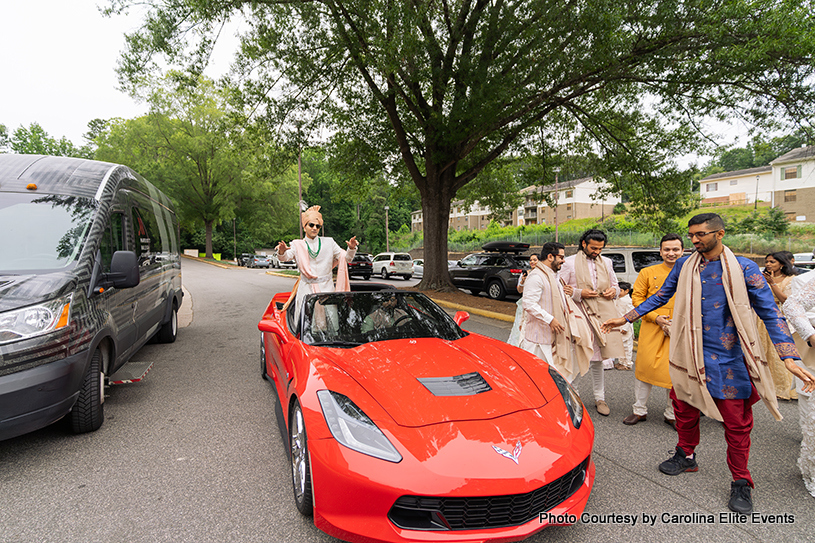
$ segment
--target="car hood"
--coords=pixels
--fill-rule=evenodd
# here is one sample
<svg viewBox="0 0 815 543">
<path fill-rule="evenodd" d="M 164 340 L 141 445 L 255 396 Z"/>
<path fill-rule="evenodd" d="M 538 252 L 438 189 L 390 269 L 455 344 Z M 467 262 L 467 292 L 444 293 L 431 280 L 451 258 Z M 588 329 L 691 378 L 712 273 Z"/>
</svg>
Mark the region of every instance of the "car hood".
<svg viewBox="0 0 815 543">
<path fill-rule="evenodd" d="M 351 350 L 331 349 L 334 363 L 357 381 L 389 414 L 398 425 L 414 427 L 445 422 L 489 419 L 524 410 L 539 408 L 549 401 L 529 375 L 544 372 L 543 380 L 549 378 L 546 364 L 524 363 L 523 357 L 526 353 L 485 337 L 471 334 L 456 341 L 428 338 L 393 340 L 370 343 Z M 517 351 L 517 359 L 509 354 L 511 348 Z"/>
<path fill-rule="evenodd" d="M 30 275 L 0 275 L 0 312 L 12 310 L 50 300 L 72 290 L 73 274 L 69 272 L 57 272 L 57 273 Z"/>
</svg>

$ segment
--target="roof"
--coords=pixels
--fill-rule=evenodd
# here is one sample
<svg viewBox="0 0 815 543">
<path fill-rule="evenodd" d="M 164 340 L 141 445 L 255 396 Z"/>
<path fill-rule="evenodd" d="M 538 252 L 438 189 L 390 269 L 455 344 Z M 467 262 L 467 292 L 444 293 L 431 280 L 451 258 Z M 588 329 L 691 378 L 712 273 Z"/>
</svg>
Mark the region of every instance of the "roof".
<svg viewBox="0 0 815 543">
<path fill-rule="evenodd" d="M 0 191 L 25 191 L 28 184 L 32 183 L 37 185 L 39 191 L 54 194 L 64 194 L 94 198 L 100 185 L 110 171 L 120 166 L 114 164 L 84 159 L 52 156 L 13 154 L 0 154 Z"/>
<path fill-rule="evenodd" d="M 709 181 L 725 178 L 736 177 L 742 177 L 752 175 L 757 175 L 763 173 L 772 173 L 772 166 L 768 165 L 763 166 L 741 170 L 717 173 L 706 177 L 700 180 L 700 182 Z"/>
<path fill-rule="evenodd" d="M 815 159 L 815 146 L 807 146 L 805 147 L 801 147 L 790 151 L 772 161 L 771 164 L 774 164 L 787 162 L 807 160 L 811 160 Z"/>
<path fill-rule="evenodd" d="M 558 182 L 557 187 L 560 190 L 574 187 L 581 184 L 594 181 L 593 177 L 589 176 L 583 178 L 568 180 Z M 540 192 L 547 192 L 556 190 L 554 184 L 544 186 L 536 185 L 529 186 L 521 189 L 521 193 L 525 193 L 532 192 L 536 190 Z"/>
</svg>

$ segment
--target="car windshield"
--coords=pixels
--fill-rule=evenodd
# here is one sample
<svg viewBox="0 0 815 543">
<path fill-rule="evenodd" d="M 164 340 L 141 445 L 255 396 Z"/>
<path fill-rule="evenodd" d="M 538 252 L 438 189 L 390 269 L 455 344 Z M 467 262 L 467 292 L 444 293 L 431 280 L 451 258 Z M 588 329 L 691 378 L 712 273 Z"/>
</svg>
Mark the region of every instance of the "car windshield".
<svg viewBox="0 0 815 543">
<path fill-rule="evenodd" d="M 56 271 L 74 266 L 79 256 L 97 207 L 96 201 L 89 198 L 59 195 L 43 195 L 24 193 L 1 193 L 0 202 L 0 273 L 13 274 Z"/>
<path fill-rule="evenodd" d="M 385 340 L 434 337 L 449 340 L 457 340 L 465 335 L 453 319 L 426 296 L 420 293 L 389 290 L 374 292 L 348 292 L 315 294 L 306 299 L 302 339 L 306 344 L 320 346 L 353 347 L 366 343 Z"/>
</svg>

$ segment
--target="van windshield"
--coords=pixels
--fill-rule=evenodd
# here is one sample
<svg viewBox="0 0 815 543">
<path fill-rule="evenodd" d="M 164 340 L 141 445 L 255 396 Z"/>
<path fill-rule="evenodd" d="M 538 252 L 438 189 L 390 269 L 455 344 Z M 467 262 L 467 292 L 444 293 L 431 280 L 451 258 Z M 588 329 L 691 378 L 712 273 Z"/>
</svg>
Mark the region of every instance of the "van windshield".
<svg viewBox="0 0 815 543">
<path fill-rule="evenodd" d="M 94 199 L 71 196 L 18 193 L 0 193 L 0 274 L 11 274 L 54 271 L 73 266 L 78 258 L 98 204 Z"/>
</svg>

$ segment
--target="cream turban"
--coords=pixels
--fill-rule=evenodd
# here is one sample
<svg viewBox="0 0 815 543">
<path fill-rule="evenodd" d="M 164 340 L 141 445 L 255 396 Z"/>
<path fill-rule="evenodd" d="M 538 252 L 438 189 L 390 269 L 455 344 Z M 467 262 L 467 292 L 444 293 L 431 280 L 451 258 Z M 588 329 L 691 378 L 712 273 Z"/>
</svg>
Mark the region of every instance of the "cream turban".
<svg viewBox="0 0 815 543">
<path fill-rule="evenodd" d="M 311 207 L 301 214 L 301 222 L 304 227 L 308 222 L 312 222 L 320 224 L 322 227 L 323 223 L 323 218 L 320 212 L 321 206 L 317 205 Z"/>
</svg>

